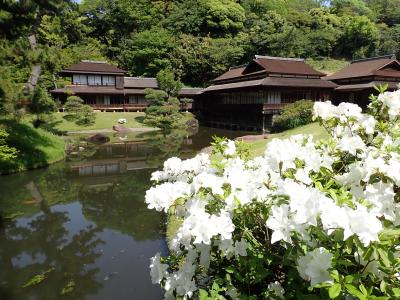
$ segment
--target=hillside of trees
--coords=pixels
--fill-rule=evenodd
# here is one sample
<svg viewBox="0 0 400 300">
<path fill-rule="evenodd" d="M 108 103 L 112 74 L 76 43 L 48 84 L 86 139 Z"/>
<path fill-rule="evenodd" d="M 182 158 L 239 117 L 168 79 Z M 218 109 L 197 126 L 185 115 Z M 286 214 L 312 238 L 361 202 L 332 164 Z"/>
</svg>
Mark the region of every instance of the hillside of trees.
<svg viewBox="0 0 400 300">
<path fill-rule="evenodd" d="M 46 91 L 64 84 L 58 76 L 60 69 L 84 59 L 94 59 L 107 60 L 125 69 L 132 76 L 155 76 L 160 69 L 171 67 L 187 86 L 204 86 L 231 66 L 246 63 L 256 54 L 264 55 L 307 58 L 317 65 L 323 65 L 326 58 L 345 60 L 395 53 L 400 55 L 400 0 L 335 0 L 331 1 L 305 0 L 191 0 L 84 0 L 80 3 L 57 0 L 3 0 L 0 11 L 0 110 L 11 112 L 40 89 L 40 101 L 31 101 L 32 111 L 45 110 L 51 106 L 48 97 L 42 97 Z"/>
</svg>

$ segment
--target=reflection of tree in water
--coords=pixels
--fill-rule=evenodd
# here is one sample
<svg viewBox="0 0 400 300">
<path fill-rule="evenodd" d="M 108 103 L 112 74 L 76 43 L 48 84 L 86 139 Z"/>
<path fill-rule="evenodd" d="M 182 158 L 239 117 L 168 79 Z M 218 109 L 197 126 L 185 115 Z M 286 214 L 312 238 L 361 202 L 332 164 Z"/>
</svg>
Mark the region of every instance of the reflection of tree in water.
<svg viewBox="0 0 400 300">
<path fill-rule="evenodd" d="M 156 155 L 152 155 L 148 157 L 147 162 L 150 165 L 154 167 L 158 167 L 162 166 L 163 162 L 167 159 L 174 156 L 182 157 L 182 150 L 186 140 L 188 136 L 188 132 L 185 130 L 177 130 L 170 132 L 163 135 L 160 134 L 160 138 L 151 140 L 147 143 L 152 147 L 157 148 Z"/>
<path fill-rule="evenodd" d="M 98 227 L 113 229 L 132 236 L 137 240 L 153 240 L 159 238 L 162 227 L 161 214 L 148 209 L 144 201 L 145 192 L 150 186 L 149 178 L 152 170 L 138 170 L 119 181 L 106 186 L 94 186 L 82 189 L 79 195 L 83 213 L 86 218 L 96 223 Z"/>
<path fill-rule="evenodd" d="M 30 187 L 34 186 L 34 189 L 40 190 L 40 195 L 44 198 L 49 206 L 59 203 L 72 201 L 77 199 L 78 185 L 65 177 L 65 168 L 63 164 L 55 164 L 44 170 L 36 170 L 20 174 L 9 176 L 5 182 L 0 181 L 0 189 L 2 192 L 2 198 L 0 202 L 0 217 L 6 218 L 17 215 L 23 215 L 27 216 L 32 215 L 40 210 L 39 202 L 35 198 Z"/>
<path fill-rule="evenodd" d="M 18 225 L 15 221 L 6 223 L 0 229 L 0 254 L 0 299 L 26 299 L 30 297 L 37 299 L 55 299 L 61 295 L 63 289 L 72 283 L 73 289 L 63 296 L 69 299 L 82 299 L 88 294 L 95 293 L 103 286 L 95 280 L 95 275 L 99 270 L 95 268 L 88 268 L 87 265 L 93 264 L 100 254 L 95 252 L 96 246 L 103 242 L 96 236 L 100 229 L 88 227 L 69 238 L 66 224 L 69 220 L 66 212 L 51 211 L 50 209 L 45 209 L 27 225 Z M 22 286 L 35 276 L 47 270 L 51 270 L 45 280 L 38 285 L 22 288 Z"/>
</svg>

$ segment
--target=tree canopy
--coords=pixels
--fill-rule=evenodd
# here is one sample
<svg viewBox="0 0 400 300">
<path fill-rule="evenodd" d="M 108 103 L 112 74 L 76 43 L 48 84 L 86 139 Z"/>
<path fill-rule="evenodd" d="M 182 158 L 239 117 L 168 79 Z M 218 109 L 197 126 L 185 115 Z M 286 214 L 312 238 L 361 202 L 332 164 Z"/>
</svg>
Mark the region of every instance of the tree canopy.
<svg viewBox="0 0 400 300">
<path fill-rule="evenodd" d="M 18 104 L 32 96 L 23 94 L 23 87 L 33 80 L 35 84 L 49 90 L 64 83 L 57 73 L 66 66 L 84 59 L 98 59 L 107 60 L 124 68 L 132 76 L 155 76 L 160 70 L 172 68 L 187 86 L 204 86 L 231 66 L 246 63 L 255 54 L 319 59 L 327 57 L 346 60 L 393 53 L 400 54 L 400 0 L 333 0 L 329 1 L 315 0 L 162 0 L 158 1 L 144 0 L 131 1 L 127 0 L 84 0 L 79 4 L 70 1 L 48 0 L 31 0 L 27 1 L 4 1 L 0 13 L 0 95 L 1 99 L 0 110 L 18 110 Z M 34 66 L 40 68 L 35 80 Z"/>
</svg>

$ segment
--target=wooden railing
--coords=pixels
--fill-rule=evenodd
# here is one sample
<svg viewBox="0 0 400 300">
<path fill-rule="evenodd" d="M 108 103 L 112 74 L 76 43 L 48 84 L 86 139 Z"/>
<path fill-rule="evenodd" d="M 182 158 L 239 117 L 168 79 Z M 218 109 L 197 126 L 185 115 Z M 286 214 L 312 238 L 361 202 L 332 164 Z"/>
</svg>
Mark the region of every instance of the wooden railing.
<svg viewBox="0 0 400 300">
<path fill-rule="evenodd" d="M 277 104 L 268 104 L 264 103 L 263 105 L 263 109 L 264 111 L 267 110 L 279 110 L 284 108 L 287 104 L 283 103 Z"/>
<path fill-rule="evenodd" d="M 116 110 L 121 111 L 119 110 L 126 111 L 144 111 L 148 105 L 149 104 L 88 104 L 95 110 L 99 110 L 110 111 Z M 192 108 L 192 103 L 181 103 L 180 105 L 180 109 L 183 110 L 191 110 Z"/>
<path fill-rule="evenodd" d="M 128 110 L 135 111 L 144 111 L 145 109 L 148 105 L 146 104 L 88 104 L 95 110 L 124 110 L 124 111 Z"/>
</svg>

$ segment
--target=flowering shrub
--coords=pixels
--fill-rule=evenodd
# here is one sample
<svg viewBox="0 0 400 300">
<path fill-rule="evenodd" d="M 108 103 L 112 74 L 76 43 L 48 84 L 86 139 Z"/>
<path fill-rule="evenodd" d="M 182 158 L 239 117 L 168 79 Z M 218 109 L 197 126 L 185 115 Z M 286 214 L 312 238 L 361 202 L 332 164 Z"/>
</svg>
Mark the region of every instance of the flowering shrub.
<svg viewBox="0 0 400 300">
<path fill-rule="evenodd" d="M 181 219 L 181 224 L 170 244 L 171 254 L 163 259 L 158 253 L 151 261 L 151 275 L 153 283 L 163 285 L 166 299 L 182 298 L 219 299 L 400 299 L 400 209 L 399 198 L 400 176 L 400 91 L 383 93 L 371 99 L 368 114 L 363 114 L 356 104 L 345 103 L 335 106 L 328 102 L 319 102 L 314 104 L 314 116 L 331 134 L 331 139 L 315 143 L 311 136 L 297 135 L 285 140 L 273 140 L 267 145 L 264 156 L 249 160 L 237 142 L 222 140 L 215 144 L 213 155 L 201 154 L 187 160 L 172 158 L 165 161 L 163 170 L 151 174 L 156 185 L 146 192 L 146 201 L 150 208 L 176 215 Z"/>
</svg>

